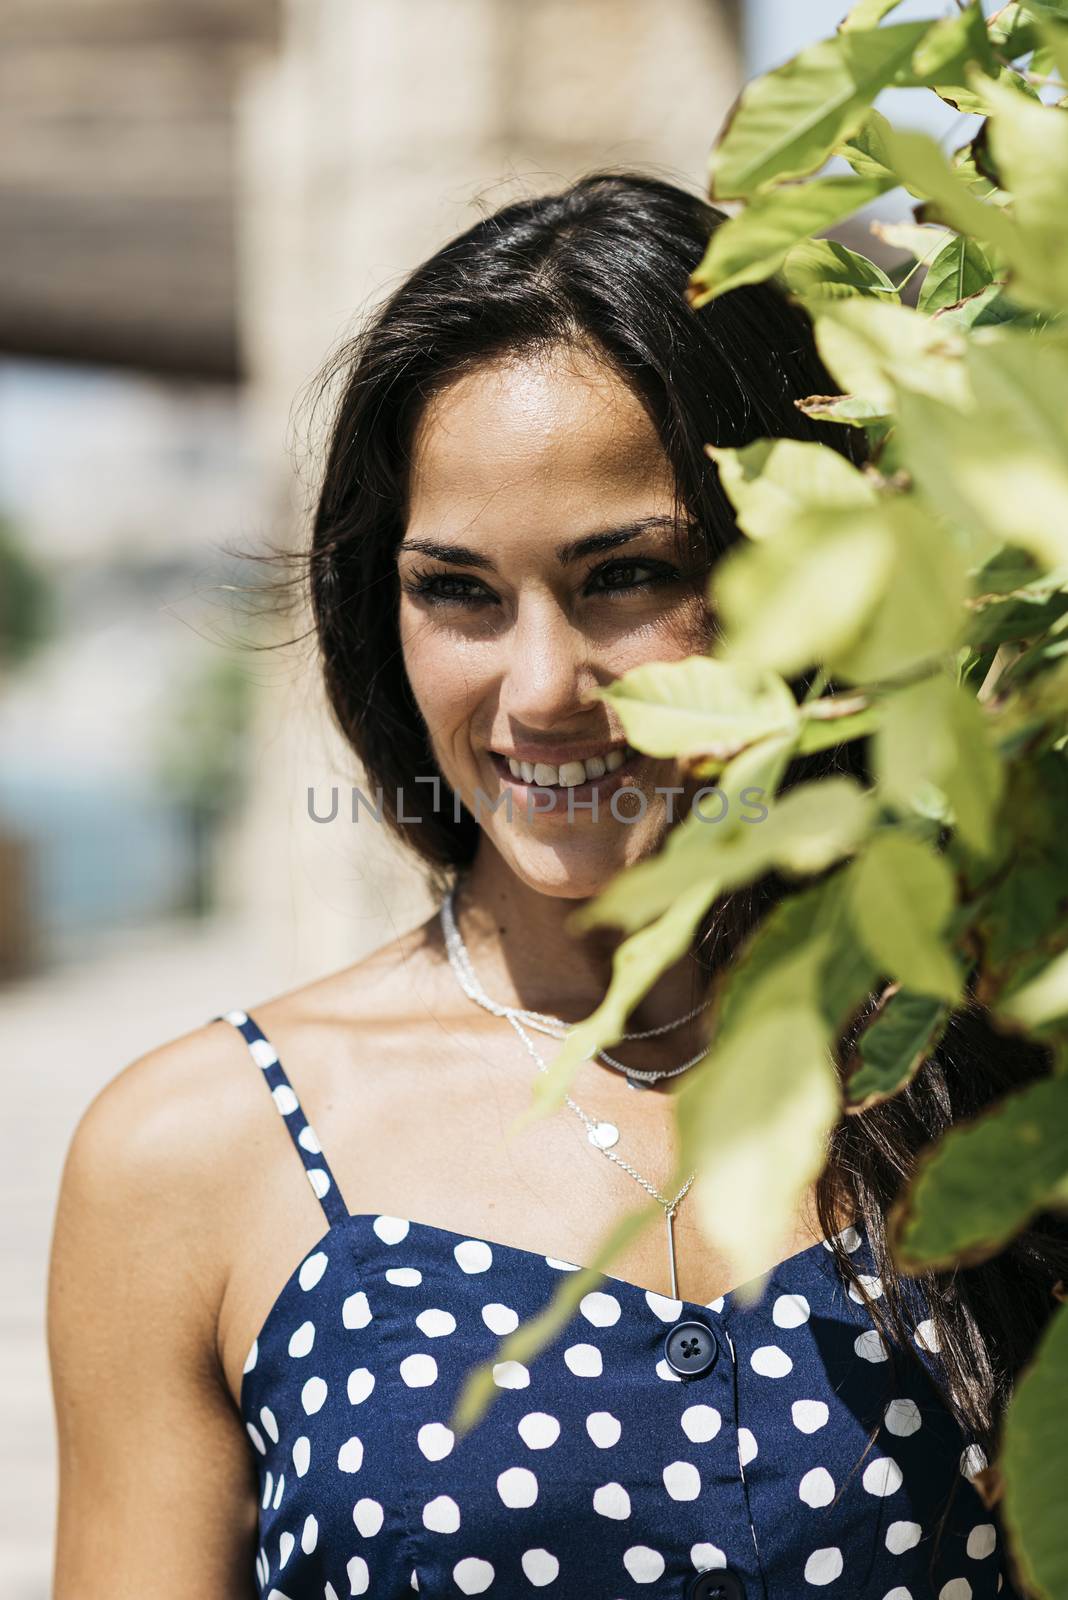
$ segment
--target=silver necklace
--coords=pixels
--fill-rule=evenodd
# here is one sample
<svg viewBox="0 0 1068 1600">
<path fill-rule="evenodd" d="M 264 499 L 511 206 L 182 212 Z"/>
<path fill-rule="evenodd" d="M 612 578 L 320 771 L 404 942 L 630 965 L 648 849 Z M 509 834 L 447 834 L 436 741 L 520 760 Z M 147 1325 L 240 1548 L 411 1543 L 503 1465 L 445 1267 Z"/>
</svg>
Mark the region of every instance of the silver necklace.
<svg viewBox="0 0 1068 1600">
<path fill-rule="evenodd" d="M 527 1014 L 520 1008 L 509 1008 L 488 1000 L 478 982 L 454 915 L 451 890 L 442 904 L 441 914 L 449 965 L 463 992 L 478 1005 L 488 1002 L 487 1008 L 509 1022 L 533 1060 L 539 1072 L 546 1073 L 549 1066 L 533 1045 L 521 1020 Z M 665 1213 L 672 1296 L 678 1299 L 678 1282 L 674 1230 L 676 1210 L 696 1178 L 692 1172 L 674 1199 L 667 1199 L 630 1164 L 611 1148 L 619 1140 L 619 1130 L 612 1123 L 593 1119 L 567 1094 L 564 1101 L 585 1125 L 590 1143 L 623 1170 L 660 1204 Z"/>
<path fill-rule="evenodd" d="M 443 900 L 441 914 L 447 947 L 463 970 L 470 987 L 465 990 L 473 1001 L 493 1014 L 511 1020 L 517 1017 L 523 1025 L 548 1036 L 563 1039 L 571 1026 L 561 1019 L 541 1012 L 506 1006 L 494 1001 L 487 995 L 479 982 L 456 922 L 454 906 L 454 891 L 450 889 Z M 640 1069 L 628 1066 L 601 1048 L 596 1053 L 596 1058 L 624 1076 L 630 1088 L 640 1091 L 662 1080 L 672 1078 L 688 1070 L 702 1060 L 708 1049 L 704 1046 L 676 1067 L 664 1069 Z M 685 1025 L 708 1008 L 712 1001 L 711 995 L 681 1017 L 653 1028 L 622 1033 L 621 1040 L 630 1041 L 658 1037 Z"/>
</svg>

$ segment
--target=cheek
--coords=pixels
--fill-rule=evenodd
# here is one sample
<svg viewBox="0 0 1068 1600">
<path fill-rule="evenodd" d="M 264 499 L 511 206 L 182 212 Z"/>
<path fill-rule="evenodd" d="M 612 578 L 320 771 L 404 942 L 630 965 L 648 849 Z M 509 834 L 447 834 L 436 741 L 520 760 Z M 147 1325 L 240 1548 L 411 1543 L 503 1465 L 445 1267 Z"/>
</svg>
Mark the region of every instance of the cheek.
<svg viewBox="0 0 1068 1600">
<path fill-rule="evenodd" d="M 481 698 L 480 674 L 477 670 L 475 653 L 464 649 L 463 643 L 451 630 L 437 626 L 414 608 L 402 602 L 399 620 L 400 643 L 408 681 L 436 753 L 450 752 L 470 720 Z"/>
</svg>

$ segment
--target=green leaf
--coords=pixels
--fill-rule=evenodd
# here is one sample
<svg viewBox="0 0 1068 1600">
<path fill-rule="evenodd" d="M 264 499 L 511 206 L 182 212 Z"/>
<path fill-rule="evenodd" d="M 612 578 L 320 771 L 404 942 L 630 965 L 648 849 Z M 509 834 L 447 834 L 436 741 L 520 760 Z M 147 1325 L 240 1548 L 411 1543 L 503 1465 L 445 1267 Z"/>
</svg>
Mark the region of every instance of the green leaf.
<svg viewBox="0 0 1068 1600">
<path fill-rule="evenodd" d="M 699 1173 L 692 1192 L 703 1231 L 728 1258 L 733 1277 L 747 1280 L 773 1260 L 790 1227 L 802 1195 L 823 1169 L 827 1139 L 839 1115 L 838 1082 L 824 1027 L 812 1003 L 766 1009 L 715 1042 L 704 1062 L 686 1077 L 677 1098 L 682 1165 Z"/>
<path fill-rule="evenodd" d="M 881 797 L 905 811 L 916 809 L 918 798 L 933 786 L 944 796 L 949 812 L 967 845 L 984 856 L 993 850 L 995 819 L 1004 784 L 1004 773 L 984 715 L 969 688 L 958 686 L 948 674 L 937 674 L 900 689 L 884 699 L 873 754 L 873 771 Z"/>
<path fill-rule="evenodd" d="M 1046 633 L 1068 610 L 1068 565 L 1063 565 L 1037 579 L 1024 574 L 1017 585 L 1006 592 L 983 594 L 984 580 L 982 573 L 976 579 L 981 594 L 973 603 L 972 620 L 967 632 L 967 641 L 977 649 L 1010 641 L 1035 639 Z"/>
<path fill-rule="evenodd" d="M 929 313 L 943 308 L 957 305 L 967 297 L 977 293 L 991 283 L 993 271 L 981 245 L 959 234 L 948 242 L 934 259 L 928 269 L 918 297 L 918 310 Z"/>
<path fill-rule="evenodd" d="M 1040 73 L 1045 66 L 1049 72 L 1057 71 L 1063 83 L 1068 84 L 1068 20 L 1045 19 L 1041 25 L 1042 52 L 1049 60 L 1045 62 L 1032 61 L 1032 70 Z"/>
<path fill-rule="evenodd" d="M 999 69 L 990 45 L 985 18 L 980 4 L 975 0 L 965 8 L 935 23 L 916 46 L 912 60 L 912 70 L 920 82 L 935 86 L 961 83 L 966 68 L 974 63 L 993 76 Z"/>
<path fill-rule="evenodd" d="M 920 1158 L 914 1176 L 891 1218 L 891 1234 L 895 1259 L 906 1272 L 974 1265 L 988 1259 L 1010 1242 L 1049 1201 L 1068 1174 L 1068 1078 L 1051 1077 L 1006 1097 L 978 1118 L 957 1124 Z"/>
<path fill-rule="evenodd" d="M 857 176 L 867 179 L 889 180 L 892 186 L 897 180 L 890 165 L 887 137 L 892 130 L 889 120 L 872 107 L 847 140 L 840 142 L 836 153 L 843 157 Z"/>
<path fill-rule="evenodd" d="M 889 412 L 875 403 L 858 396 L 823 396 L 813 395 L 794 402 L 797 408 L 808 416 L 849 426 L 871 428 L 884 422 L 889 417 Z"/>
<path fill-rule="evenodd" d="M 1014 287 L 1057 309 L 1063 309 L 1068 294 L 1068 111 L 1033 101 L 999 83 L 984 81 L 981 89 L 993 113 L 988 126 L 989 145 L 997 168 L 1013 195 L 1015 221 L 1020 241 L 1019 257 L 1008 256 L 1014 269 Z"/>
<path fill-rule="evenodd" d="M 837 701 L 848 700 L 850 704 L 858 704 L 859 696 L 835 696 L 825 700 L 811 702 L 802 708 L 802 733 L 797 748 L 797 755 L 810 754 L 869 735 L 878 729 L 880 714 L 878 707 L 861 703 L 859 708 L 847 714 L 830 715 L 829 710 Z M 826 717 L 822 711 L 824 707 L 829 708 Z"/>
<path fill-rule="evenodd" d="M 741 213 L 714 228 L 704 258 L 690 279 L 689 299 L 698 308 L 731 288 L 764 280 L 779 270 L 792 245 L 833 225 L 874 200 L 895 184 L 892 177 L 866 179 L 854 176 L 817 178 L 807 183 L 756 195 Z"/>
<path fill-rule="evenodd" d="M 954 236 L 947 228 L 906 222 L 888 222 L 876 221 L 871 224 L 871 232 L 892 247 L 906 251 L 918 261 L 931 261 Z"/>
<path fill-rule="evenodd" d="M 969 397 L 964 366 L 964 343 L 958 335 L 912 308 L 869 300 L 856 300 L 819 302 L 812 307 L 815 336 L 820 355 L 837 382 L 852 396 L 862 398 L 885 414 L 892 414 L 896 404 L 895 384 L 904 382 L 962 403 Z"/>
<path fill-rule="evenodd" d="M 925 196 L 936 203 L 940 218 L 959 231 L 997 248 L 1015 263 L 1022 254 L 1018 233 L 1013 221 L 996 206 L 976 198 L 966 182 L 949 164 L 933 139 L 919 132 L 891 129 L 886 132 L 883 142 L 887 158 L 899 180 L 915 193 Z"/>
<path fill-rule="evenodd" d="M 910 64 L 915 50 L 930 29 L 930 22 L 919 22 L 865 30 L 847 30 L 809 46 L 779 68 L 753 80 L 744 89 L 710 159 L 710 195 L 717 200 L 745 198 L 774 183 L 812 173 L 822 166 L 836 145 L 856 129 L 879 92 L 892 84 L 912 81 Z"/>
<path fill-rule="evenodd" d="M 1009 1547 L 1022 1584 L 1041 1600 L 1058 1600 L 1068 1592 L 1068 1542 L 1064 1534 L 1064 1486 L 1068 1478 L 1068 1434 L 1063 1423 L 1068 1410 L 1068 1306 L 1061 1305 L 1052 1317 L 1038 1345 L 1034 1358 L 1018 1379 L 1006 1413 L 999 1464 L 1004 1485 L 1002 1516 Z"/>
<path fill-rule="evenodd" d="M 893 829 L 876 836 L 851 868 L 851 914 L 858 933 L 873 958 L 882 965 L 886 973 L 914 991 L 957 1003 L 962 989 L 960 969 L 938 938 L 956 900 L 952 873 L 944 859 L 917 840 Z"/>
<path fill-rule="evenodd" d="M 874 28 L 887 15 L 903 2 L 901 0 L 858 0 L 838 26 L 840 31 Z"/>
<path fill-rule="evenodd" d="M 860 1112 L 899 1093 L 912 1079 L 931 1054 L 944 1032 L 949 1013 L 945 1002 L 930 996 L 913 994 L 906 989 L 896 989 L 860 1036 L 857 1049 L 859 1064 L 849 1077 L 847 1085 L 847 1110 Z"/>
<path fill-rule="evenodd" d="M 999 1001 L 996 1014 L 1008 1021 L 1017 1023 L 1026 1028 L 1034 1029 L 1068 1015 L 1068 951 L 1063 951 L 1038 976 Z"/>
<path fill-rule="evenodd" d="M 957 305 L 938 309 L 934 314 L 940 325 L 958 332 L 966 332 L 972 328 L 1013 324 L 1023 327 L 1031 325 L 1035 322 L 1034 314 L 1020 307 L 1006 292 L 1003 284 L 995 281 Z"/>
<path fill-rule="evenodd" d="M 774 674 L 755 672 L 737 664 L 695 655 L 682 661 L 649 664 L 634 668 L 595 693 L 617 712 L 629 742 L 650 755 L 665 757 L 713 753 L 726 760 L 768 734 L 796 731 L 798 716 L 796 701 L 786 682 Z"/>
<path fill-rule="evenodd" d="M 724 650 L 730 660 L 790 675 L 815 662 L 835 659 L 859 638 L 869 615 L 883 593 L 893 557 L 893 547 L 877 508 L 799 513 L 789 531 L 754 544 L 735 546 L 715 567 L 711 585 L 712 603 L 724 625 Z"/>
<path fill-rule="evenodd" d="M 706 445 L 707 453 L 716 464 L 722 485 L 735 510 L 738 526 L 752 539 L 765 539 L 791 527 L 802 512 L 820 506 L 870 505 L 876 503 L 876 492 L 869 480 L 838 451 L 816 442 L 782 439 L 759 439 L 739 449 Z"/>
<path fill-rule="evenodd" d="M 781 281 L 788 291 L 813 299 L 827 298 L 834 299 L 860 295 L 874 295 L 897 301 L 898 293 L 890 279 L 874 262 L 834 240 L 814 239 L 802 241 L 790 250 L 780 271 Z"/>
</svg>

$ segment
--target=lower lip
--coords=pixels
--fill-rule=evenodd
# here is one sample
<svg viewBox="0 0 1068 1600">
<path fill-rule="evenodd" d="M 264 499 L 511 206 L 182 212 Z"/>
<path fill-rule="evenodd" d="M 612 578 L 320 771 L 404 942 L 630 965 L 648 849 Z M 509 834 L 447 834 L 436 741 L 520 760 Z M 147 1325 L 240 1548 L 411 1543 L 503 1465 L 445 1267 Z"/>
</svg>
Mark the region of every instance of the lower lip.
<svg viewBox="0 0 1068 1600">
<path fill-rule="evenodd" d="M 512 789 L 525 809 L 529 803 L 531 817 L 569 817 L 568 796 L 572 797 L 571 807 L 572 811 L 582 802 L 589 803 L 596 794 L 598 800 L 608 800 L 614 792 L 629 785 L 630 780 L 645 757 L 639 752 L 635 752 L 613 771 L 571 787 L 537 785 L 515 777 L 511 772 L 505 758 L 493 753 L 490 758 L 502 782 Z M 551 797 L 555 803 L 550 808 L 546 803 L 545 796 Z M 593 816 L 589 810 L 577 812 L 578 816 Z M 537 796 L 537 803 L 527 797 Z"/>
</svg>

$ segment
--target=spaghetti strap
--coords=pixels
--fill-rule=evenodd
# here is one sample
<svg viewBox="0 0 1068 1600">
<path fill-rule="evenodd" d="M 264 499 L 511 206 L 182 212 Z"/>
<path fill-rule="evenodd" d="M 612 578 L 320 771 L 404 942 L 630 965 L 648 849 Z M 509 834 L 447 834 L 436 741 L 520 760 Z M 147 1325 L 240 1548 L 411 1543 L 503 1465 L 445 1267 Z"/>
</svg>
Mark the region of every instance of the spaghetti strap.
<svg viewBox="0 0 1068 1600">
<path fill-rule="evenodd" d="M 348 1219 L 348 1209 L 323 1153 L 318 1137 L 308 1121 L 275 1049 L 254 1020 L 245 1011 L 233 1010 L 211 1020 L 225 1020 L 234 1026 L 244 1039 L 254 1062 L 259 1068 L 301 1160 L 310 1184 L 331 1226 Z"/>
</svg>

